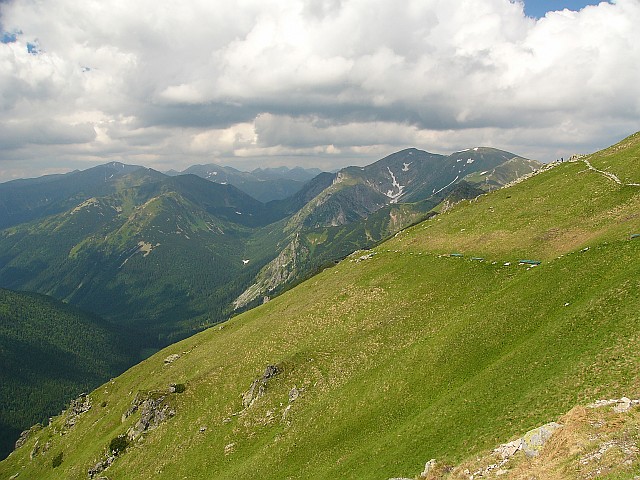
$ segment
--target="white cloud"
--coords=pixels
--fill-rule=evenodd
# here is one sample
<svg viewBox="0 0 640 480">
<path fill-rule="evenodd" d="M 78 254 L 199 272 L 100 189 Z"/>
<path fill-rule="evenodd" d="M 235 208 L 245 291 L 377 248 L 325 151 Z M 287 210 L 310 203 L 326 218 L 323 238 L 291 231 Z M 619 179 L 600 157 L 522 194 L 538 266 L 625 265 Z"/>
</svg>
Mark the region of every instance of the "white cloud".
<svg viewBox="0 0 640 480">
<path fill-rule="evenodd" d="M 42 153 L 36 146 L 47 146 L 49 163 L 30 163 L 33 175 L 59 164 L 60 168 L 117 159 L 123 161 L 144 160 L 155 168 L 182 168 L 191 163 L 215 160 L 231 164 L 238 159 L 284 164 L 293 160 L 334 166 L 375 160 L 377 155 L 412 145 L 432 151 L 456 150 L 485 143 L 547 161 L 563 154 L 602 148 L 637 129 L 640 116 L 640 43 L 636 41 L 636 25 L 640 24 L 640 3 L 637 0 L 618 0 L 577 11 L 550 12 L 539 21 L 525 17 L 521 3 L 507 0 L 242 0 L 235 2 L 193 0 L 176 4 L 167 0 L 99 2 L 21 0 L 0 4 L 2 30 L 17 33 L 15 42 L 0 44 L 0 181 L 19 171 L 14 161 L 21 160 L 20 173 L 26 171 L 25 162 L 34 162 Z M 40 54 L 28 53 L 27 43 L 38 45 Z"/>
</svg>

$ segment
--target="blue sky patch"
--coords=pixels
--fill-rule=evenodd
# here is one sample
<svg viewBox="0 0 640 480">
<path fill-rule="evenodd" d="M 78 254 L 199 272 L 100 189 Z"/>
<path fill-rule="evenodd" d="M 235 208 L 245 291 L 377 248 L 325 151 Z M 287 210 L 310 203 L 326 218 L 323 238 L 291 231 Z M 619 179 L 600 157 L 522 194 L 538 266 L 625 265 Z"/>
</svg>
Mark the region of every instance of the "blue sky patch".
<svg viewBox="0 0 640 480">
<path fill-rule="evenodd" d="M 35 55 L 39 54 L 41 50 L 40 49 L 39 45 L 36 43 L 27 42 L 27 50 L 29 54 Z"/>
<path fill-rule="evenodd" d="M 556 11 L 566 9 L 577 11 L 588 5 L 597 5 L 605 0 L 524 0 L 526 16 L 537 18 L 544 17 L 547 12 L 552 11 Z"/>
<path fill-rule="evenodd" d="M 21 30 L 16 32 L 2 32 L 2 37 L 0 41 L 0 42 L 4 44 L 15 43 L 17 40 L 17 35 L 22 34 Z"/>
</svg>

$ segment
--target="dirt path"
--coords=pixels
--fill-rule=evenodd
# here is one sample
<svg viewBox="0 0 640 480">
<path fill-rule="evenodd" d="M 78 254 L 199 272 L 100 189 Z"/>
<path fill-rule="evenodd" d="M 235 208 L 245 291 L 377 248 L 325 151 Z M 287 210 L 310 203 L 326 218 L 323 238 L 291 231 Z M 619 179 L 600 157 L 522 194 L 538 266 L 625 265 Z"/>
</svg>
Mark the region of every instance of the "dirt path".
<svg viewBox="0 0 640 480">
<path fill-rule="evenodd" d="M 640 183 L 623 183 L 615 174 L 597 169 L 591 165 L 591 163 L 586 159 L 581 159 L 587 166 L 591 170 L 601 174 L 609 178 L 619 185 L 632 186 L 640 186 Z"/>
</svg>

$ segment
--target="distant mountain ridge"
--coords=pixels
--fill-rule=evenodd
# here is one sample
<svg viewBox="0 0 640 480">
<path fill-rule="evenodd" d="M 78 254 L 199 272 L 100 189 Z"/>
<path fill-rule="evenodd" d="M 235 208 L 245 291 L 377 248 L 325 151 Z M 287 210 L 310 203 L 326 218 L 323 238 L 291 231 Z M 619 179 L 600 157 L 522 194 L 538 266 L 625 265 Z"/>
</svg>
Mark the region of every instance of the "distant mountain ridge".
<svg viewBox="0 0 640 480">
<path fill-rule="evenodd" d="M 457 190 L 458 199 L 497 187 L 540 165 L 507 152 L 488 148 L 476 148 L 446 156 L 413 149 L 402 150 L 365 167 L 347 167 L 335 173 L 320 173 L 286 198 L 263 203 L 231 185 L 247 179 L 270 186 L 271 179 L 298 181 L 316 172 L 299 168 L 257 169 L 250 173 L 216 165 L 191 166 L 183 175 L 168 176 L 151 169 L 114 162 L 69 174 L 0 184 L 0 203 L 9 214 L 1 216 L 4 227 L 15 226 L 0 232 L 0 286 L 49 294 L 94 311 L 118 323 L 142 324 L 161 337 L 160 346 L 175 334 L 184 335 L 193 328 L 222 320 L 235 309 L 244 307 L 264 296 L 270 296 L 321 267 L 359 248 L 371 246 L 408 225 L 433 214 L 433 209 L 463 181 L 476 187 Z M 184 280 L 189 271 L 199 272 L 197 282 Z M 519 169 L 508 169 L 505 165 L 516 162 Z"/>
<path fill-rule="evenodd" d="M 304 184 L 322 172 L 316 168 L 307 169 L 300 167 L 295 167 L 291 169 L 284 167 L 258 168 L 248 172 L 244 172 L 231 167 L 214 164 L 196 165 L 189 167 L 181 172 L 172 171 L 170 175 L 193 174 L 216 183 L 232 185 L 260 201 L 264 203 L 274 200 L 279 200 L 289 197 L 302 188 Z"/>
<path fill-rule="evenodd" d="M 258 299 L 276 292 L 288 283 L 299 280 L 322 265 L 346 255 L 355 249 L 369 247 L 402 229 L 433 214 L 438 204 L 456 202 L 500 187 L 523 175 L 536 171 L 543 164 L 504 151 L 485 147 L 477 147 L 446 156 L 427 152 L 412 148 L 395 153 L 364 167 L 347 167 L 330 176 L 316 177 L 318 181 L 298 193 L 305 201 L 293 204 L 286 212 L 291 214 L 281 225 L 280 253 L 258 273 L 256 280 L 234 302 L 234 308 L 242 308 Z M 287 205 L 283 200 L 279 205 Z"/>
<path fill-rule="evenodd" d="M 25 179 L 15 180 L 0 184 L 0 229 L 13 225 L 30 221 L 42 217 L 62 212 L 91 196 L 99 196 L 111 192 L 114 181 L 144 167 L 128 165 L 117 162 L 111 162 L 106 164 L 81 171 L 77 170 L 66 174 L 46 176 L 32 179 Z"/>
</svg>

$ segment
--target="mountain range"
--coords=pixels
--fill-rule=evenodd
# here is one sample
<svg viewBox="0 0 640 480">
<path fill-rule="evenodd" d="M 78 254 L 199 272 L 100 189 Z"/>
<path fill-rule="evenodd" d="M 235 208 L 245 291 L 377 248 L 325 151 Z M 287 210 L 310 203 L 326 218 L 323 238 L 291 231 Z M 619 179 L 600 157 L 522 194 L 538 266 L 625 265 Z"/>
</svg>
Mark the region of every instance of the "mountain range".
<svg viewBox="0 0 640 480">
<path fill-rule="evenodd" d="M 249 172 L 244 172 L 231 167 L 213 164 L 195 165 L 180 172 L 174 171 L 167 172 L 168 175 L 193 174 L 216 183 L 232 185 L 258 200 L 265 203 L 290 197 L 303 187 L 305 183 L 323 172 L 316 168 L 309 168 L 295 167 L 291 169 L 284 167 L 257 168 Z"/>
<path fill-rule="evenodd" d="M 231 168 L 219 168 L 214 182 L 193 174 L 169 176 L 148 168 L 112 163 L 73 173 L 0 184 L 0 207 L 3 211 L 0 236 L 0 287 L 46 294 L 93 312 L 113 322 L 142 330 L 152 345 L 162 346 L 201 327 L 225 320 L 235 310 L 277 291 L 356 249 L 370 246 L 425 216 L 456 188 L 474 196 L 495 186 L 486 179 L 496 171 L 504 171 L 499 184 L 540 167 L 539 163 L 497 150 L 477 148 L 446 157 L 413 149 L 401 151 L 366 167 L 350 167 L 333 174 L 320 173 L 290 197 L 263 203 L 231 185 L 231 178 L 245 178 Z M 250 175 L 255 178 L 302 178 L 310 171 L 294 170 L 254 170 Z M 211 165 L 186 169 L 202 173 L 211 170 Z M 472 189 L 464 177 L 476 174 Z"/>
<path fill-rule="evenodd" d="M 426 219 L 397 232 L 384 242 L 373 242 L 370 249 L 357 251 L 266 303 L 172 345 L 75 401 L 48 425 L 25 432 L 20 446 L 0 464 L 0 476 L 32 478 L 209 478 L 397 478 L 417 475 L 431 458 L 442 467 L 426 474 L 430 478 L 460 478 L 471 475 L 453 467 L 491 456 L 493 447 L 522 436 L 526 431 L 555 420 L 576 405 L 626 398 L 631 409 L 640 395 L 639 369 L 640 249 L 639 133 L 595 154 L 545 166 L 504 188 L 492 189 L 506 168 L 504 160 L 492 167 L 468 150 L 438 173 L 408 175 L 419 163 L 416 151 L 403 151 L 370 167 L 339 171 L 328 185 L 296 211 L 266 224 L 233 222 L 231 213 L 218 225 L 240 237 L 249 230 L 246 250 L 236 258 L 266 267 L 291 244 L 290 235 L 309 240 L 315 233 L 318 246 L 342 237 L 329 235 L 381 214 L 387 227 L 394 209 L 420 210 Z M 597 428 L 619 421 L 595 412 L 592 437 L 585 436 L 578 456 L 556 442 L 540 456 L 565 455 L 546 469 L 520 452 L 501 466 L 501 478 L 521 478 L 528 461 L 550 478 L 583 478 L 588 467 L 612 478 L 632 478 L 640 472 L 640 457 L 632 452 L 640 437 L 632 423 L 614 443 L 599 444 Z M 147 242 L 129 261 L 151 259 L 162 247 L 132 234 L 132 241 Z M 134 207 L 126 218 L 148 218 L 148 225 L 160 225 L 150 211 Z M 182 218 L 180 239 L 195 232 L 198 217 Z M 47 217 L 54 231 L 64 228 L 65 213 Z M 251 255 L 266 251 L 267 244 L 277 247 L 256 262 Z M 21 233 L 22 225 L 3 231 L 4 238 Z M 453 197 L 436 198 L 448 189 L 464 191 Z M 486 192 L 465 201 L 463 192 Z M 278 203 L 281 214 L 296 203 Z M 211 202 L 208 212 L 212 217 L 219 203 Z M 418 201 L 418 191 L 431 194 Z M 179 194 L 164 187 L 170 198 Z"/>
<path fill-rule="evenodd" d="M 334 173 L 320 173 L 303 184 L 313 171 L 298 169 L 268 169 L 242 173 L 228 167 L 196 166 L 179 175 L 167 175 L 148 168 L 113 162 L 83 171 L 0 184 L 0 287 L 13 291 L 34 292 L 93 314 L 93 324 L 110 333 L 115 363 L 104 363 L 100 372 L 79 372 L 68 386 L 58 388 L 61 378 L 49 378 L 44 396 L 55 400 L 29 407 L 29 415 L 0 414 L 13 433 L 36 420 L 43 420 L 58 410 L 71 391 L 87 390 L 155 351 L 269 299 L 358 249 L 371 247 L 403 229 L 466 198 L 473 198 L 542 167 L 540 163 L 495 149 L 477 148 L 445 156 L 412 149 L 404 150 L 365 167 L 349 167 Z M 271 181 L 288 180 L 301 183 L 295 194 L 263 203 L 240 189 L 251 190 L 247 177 L 269 185 Z M 22 389 L 15 400 L 18 404 L 36 393 Z M 83 334 L 84 349 L 96 335 Z M 33 328 L 14 319 L 16 330 Z M 38 378 L 37 365 L 31 366 L 28 374 Z"/>
</svg>

